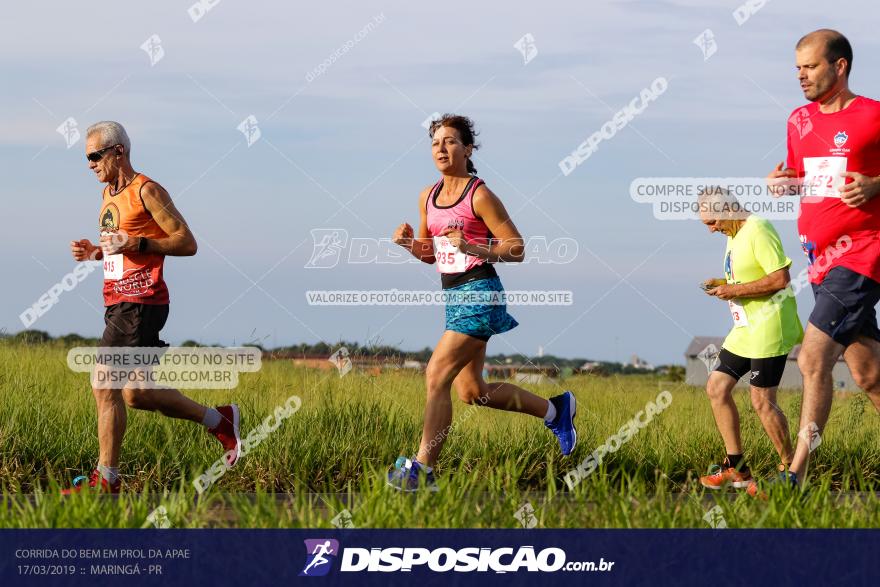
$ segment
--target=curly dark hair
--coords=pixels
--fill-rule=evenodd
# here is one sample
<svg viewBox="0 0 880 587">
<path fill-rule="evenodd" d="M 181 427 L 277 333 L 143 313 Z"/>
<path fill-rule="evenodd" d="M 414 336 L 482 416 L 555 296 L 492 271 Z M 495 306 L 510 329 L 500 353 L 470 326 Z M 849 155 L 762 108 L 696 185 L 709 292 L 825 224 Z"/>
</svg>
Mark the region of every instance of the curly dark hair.
<svg viewBox="0 0 880 587">
<path fill-rule="evenodd" d="M 433 138 L 434 133 L 441 127 L 450 127 L 457 130 L 462 141 L 465 146 L 472 146 L 475 151 L 480 146 L 474 141 L 478 133 L 474 129 L 474 122 L 469 118 L 465 116 L 447 113 L 432 122 L 428 130 L 429 137 Z M 475 175 L 478 172 L 469 157 L 467 163 L 467 172 Z"/>
</svg>

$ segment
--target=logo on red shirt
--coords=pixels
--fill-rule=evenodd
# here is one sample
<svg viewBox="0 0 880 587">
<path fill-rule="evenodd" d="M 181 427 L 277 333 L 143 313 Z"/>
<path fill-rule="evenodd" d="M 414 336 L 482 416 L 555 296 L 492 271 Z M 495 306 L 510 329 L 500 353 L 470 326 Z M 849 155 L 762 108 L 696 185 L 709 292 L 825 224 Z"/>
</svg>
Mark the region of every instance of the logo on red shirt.
<svg viewBox="0 0 880 587">
<path fill-rule="evenodd" d="M 847 141 L 849 137 L 848 136 L 845 131 L 840 131 L 834 136 L 834 141 L 835 145 L 839 148 L 843 146 Z"/>
<path fill-rule="evenodd" d="M 815 253 L 816 247 L 814 242 L 808 240 L 806 235 L 801 234 L 799 237 L 801 244 L 802 249 L 804 253 L 808 259 L 808 262 L 811 266 L 815 261 Z"/>
<path fill-rule="evenodd" d="M 797 128 L 800 138 L 802 139 L 813 130 L 813 126 L 808 109 L 806 107 L 802 107 L 793 113 L 790 117 L 788 122 Z"/>
</svg>

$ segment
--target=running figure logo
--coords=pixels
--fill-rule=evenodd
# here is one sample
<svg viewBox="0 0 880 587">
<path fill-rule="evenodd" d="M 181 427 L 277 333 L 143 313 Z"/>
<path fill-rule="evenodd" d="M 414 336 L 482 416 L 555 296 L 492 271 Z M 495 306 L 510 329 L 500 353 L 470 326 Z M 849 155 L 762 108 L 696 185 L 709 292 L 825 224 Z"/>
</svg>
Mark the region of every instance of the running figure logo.
<svg viewBox="0 0 880 587">
<path fill-rule="evenodd" d="M 710 343 L 698 353 L 697 358 L 701 360 L 707 369 L 707 373 L 711 373 L 716 368 L 720 362 L 719 356 L 721 351 L 715 345 Z"/>
<path fill-rule="evenodd" d="M 68 149 L 77 143 L 81 136 L 78 127 L 77 121 L 73 117 L 69 117 L 56 128 L 56 131 L 64 137 Z"/>
<path fill-rule="evenodd" d="M 326 229 L 320 228 L 310 230 L 313 241 L 313 249 L 312 256 L 306 264 L 304 268 L 333 268 L 338 264 L 341 255 L 348 241 L 348 234 L 346 229 Z"/>
<path fill-rule="evenodd" d="M 329 572 L 332 566 L 332 561 L 339 553 L 339 544 L 337 540 L 331 539 L 304 539 L 307 555 L 306 563 L 299 576 L 324 576 Z"/>
<path fill-rule="evenodd" d="M 534 528 L 537 524 L 538 521 L 534 514 L 535 510 L 530 502 L 526 502 L 515 512 L 514 516 L 520 523 L 523 528 L 530 529 Z"/>
<path fill-rule="evenodd" d="M 808 111 L 806 107 L 803 107 L 792 114 L 788 121 L 791 124 L 795 126 L 801 139 L 813 130 L 813 125 Z"/>
<path fill-rule="evenodd" d="M 246 143 L 248 148 L 254 144 L 261 136 L 261 131 L 258 125 L 258 121 L 254 115 L 249 115 L 236 127 L 246 137 Z"/>
<path fill-rule="evenodd" d="M 139 47 L 146 52 L 149 57 L 151 67 L 154 66 L 164 57 L 165 53 L 161 39 L 157 34 L 153 34 Z"/>
<path fill-rule="evenodd" d="M 714 507 L 707 511 L 703 518 L 707 522 L 709 526 L 715 529 L 720 529 L 727 528 L 727 523 L 723 515 L 723 511 L 720 506 L 716 505 Z"/>
<path fill-rule="evenodd" d="M 798 437 L 804 441 L 808 445 L 810 454 L 811 453 L 822 444 L 822 439 L 817 424 L 812 420 L 808 425 L 801 429 L 798 434 Z"/>
<path fill-rule="evenodd" d="M 701 50 L 705 61 L 706 61 L 717 52 L 717 43 L 713 31 L 710 29 L 705 29 L 700 35 L 693 40 L 693 44 L 697 45 Z"/>
<path fill-rule="evenodd" d="M 517 41 L 513 46 L 515 48 L 521 53 L 524 61 L 524 65 L 526 65 L 537 56 L 538 52 L 535 42 L 534 36 L 530 33 L 527 33 Z"/>
</svg>

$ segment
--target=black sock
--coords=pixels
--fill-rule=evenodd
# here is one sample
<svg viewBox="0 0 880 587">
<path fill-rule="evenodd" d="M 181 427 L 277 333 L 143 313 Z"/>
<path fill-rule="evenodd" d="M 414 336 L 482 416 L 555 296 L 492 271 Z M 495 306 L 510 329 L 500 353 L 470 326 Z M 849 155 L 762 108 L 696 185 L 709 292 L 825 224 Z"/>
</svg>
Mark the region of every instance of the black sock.
<svg viewBox="0 0 880 587">
<path fill-rule="evenodd" d="M 749 471 L 748 467 L 745 462 L 742 454 L 733 455 L 729 454 L 727 456 L 728 466 L 740 471 L 741 472 L 745 472 Z"/>
</svg>

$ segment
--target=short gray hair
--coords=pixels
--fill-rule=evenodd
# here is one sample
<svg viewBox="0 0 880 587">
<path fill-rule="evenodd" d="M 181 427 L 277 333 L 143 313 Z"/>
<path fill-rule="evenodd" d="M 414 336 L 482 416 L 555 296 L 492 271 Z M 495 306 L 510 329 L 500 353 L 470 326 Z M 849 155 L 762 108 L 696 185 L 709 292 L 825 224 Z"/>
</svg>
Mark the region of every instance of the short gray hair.
<svg viewBox="0 0 880 587">
<path fill-rule="evenodd" d="M 130 140 L 125 129 L 120 123 L 113 121 L 101 121 L 89 126 L 85 135 L 99 134 L 101 135 L 103 146 L 107 147 L 118 144 L 124 146 L 124 153 L 130 154 Z"/>
<path fill-rule="evenodd" d="M 750 214 L 741 204 L 735 196 L 728 190 L 719 186 L 706 186 L 699 191 L 698 198 L 698 208 L 701 214 L 706 212 L 712 220 L 745 220 Z"/>
</svg>

